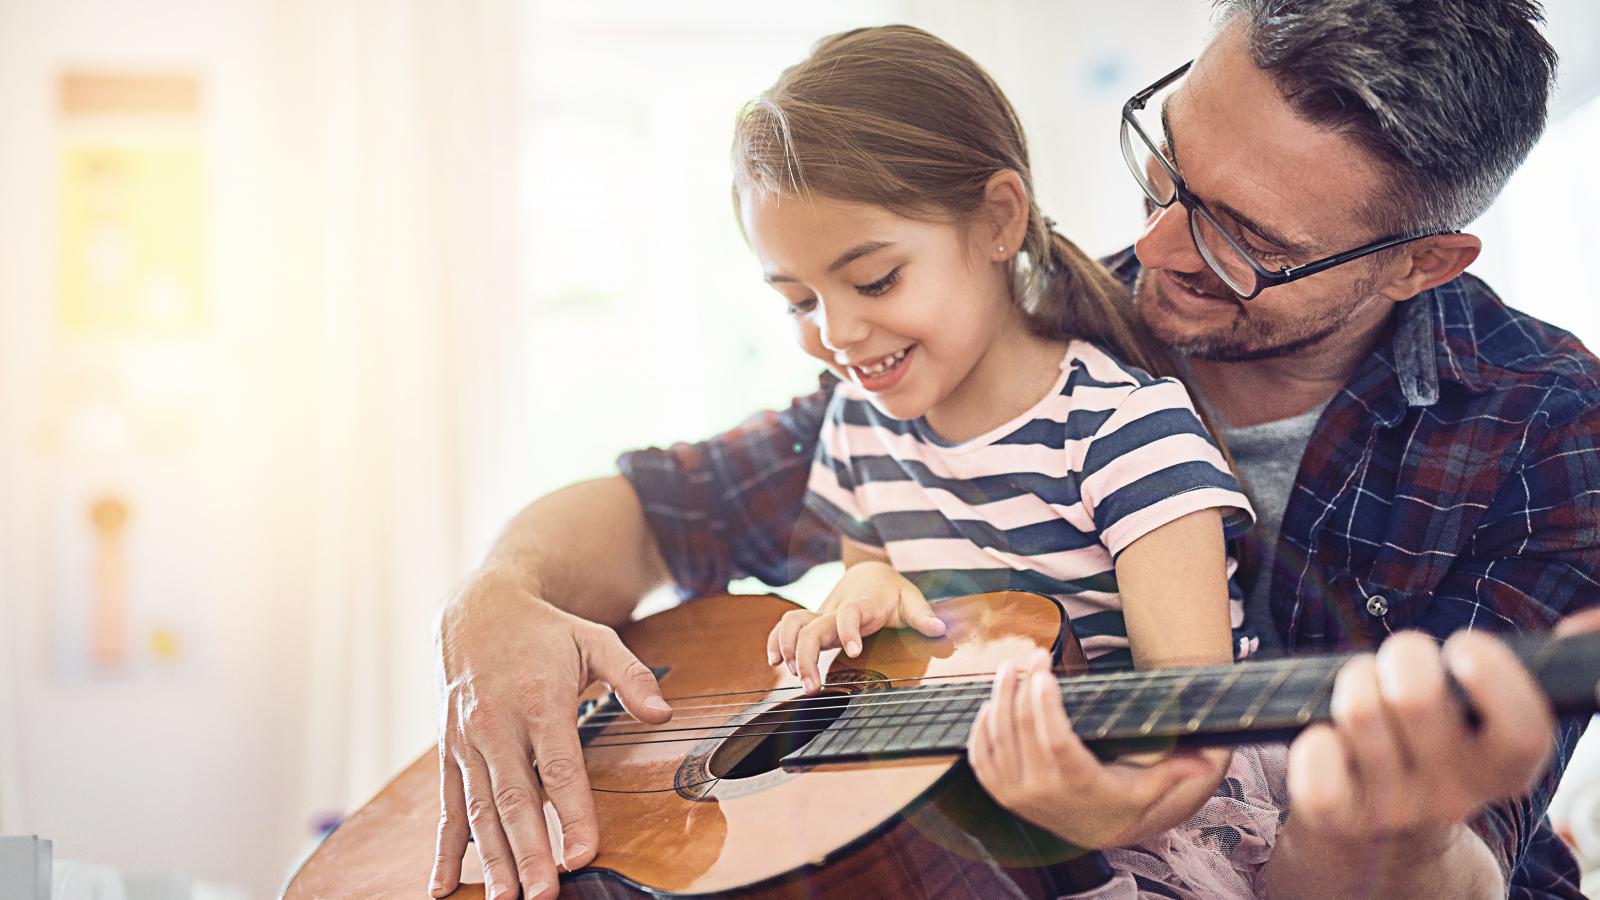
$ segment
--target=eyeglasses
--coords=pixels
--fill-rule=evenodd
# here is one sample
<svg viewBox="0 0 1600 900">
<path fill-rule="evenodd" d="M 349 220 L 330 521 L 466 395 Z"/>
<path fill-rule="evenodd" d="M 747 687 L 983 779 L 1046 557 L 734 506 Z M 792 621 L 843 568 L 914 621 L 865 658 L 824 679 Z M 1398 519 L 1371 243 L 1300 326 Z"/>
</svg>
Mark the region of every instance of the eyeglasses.
<svg viewBox="0 0 1600 900">
<path fill-rule="evenodd" d="M 1120 140 L 1124 159 L 1149 200 L 1163 210 L 1177 202 L 1187 210 L 1192 238 L 1199 253 L 1216 275 L 1243 300 L 1250 300 L 1269 287 L 1285 284 L 1410 241 L 1453 232 L 1443 231 L 1386 237 L 1345 252 L 1300 265 L 1269 269 L 1260 262 L 1187 187 L 1172 161 L 1153 142 L 1135 116 L 1155 94 L 1185 74 L 1192 65 L 1190 61 L 1133 96 L 1123 105 Z"/>
</svg>

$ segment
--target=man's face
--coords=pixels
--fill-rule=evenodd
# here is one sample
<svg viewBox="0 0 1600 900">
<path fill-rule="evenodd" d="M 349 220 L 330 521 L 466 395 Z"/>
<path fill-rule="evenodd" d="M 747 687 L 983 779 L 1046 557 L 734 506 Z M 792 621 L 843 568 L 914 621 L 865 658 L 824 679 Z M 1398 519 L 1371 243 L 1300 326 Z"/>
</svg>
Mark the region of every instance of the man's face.
<svg viewBox="0 0 1600 900">
<path fill-rule="evenodd" d="M 1303 121 L 1281 97 L 1272 79 L 1251 62 L 1242 29 L 1232 26 L 1212 41 L 1165 101 L 1165 150 L 1189 188 L 1267 269 L 1296 265 L 1355 247 L 1381 236 L 1363 212 L 1385 183 L 1378 165 L 1349 139 Z M 1186 208 L 1176 203 L 1153 214 L 1135 247 L 1143 269 L 1134 293 L 1140 316 L 1160 340 L 1179 351 L 1200 358 L 1239 361 L 1279 357 L 1338 336 L 1342 325 L 1391 302 L 1375 293 L 1375 262 L 1362 259 L 1291 283 L 1269 288 L 1250 301 L 1240 301 L 1207 266 L 1193 243 Z"/>
</svg>

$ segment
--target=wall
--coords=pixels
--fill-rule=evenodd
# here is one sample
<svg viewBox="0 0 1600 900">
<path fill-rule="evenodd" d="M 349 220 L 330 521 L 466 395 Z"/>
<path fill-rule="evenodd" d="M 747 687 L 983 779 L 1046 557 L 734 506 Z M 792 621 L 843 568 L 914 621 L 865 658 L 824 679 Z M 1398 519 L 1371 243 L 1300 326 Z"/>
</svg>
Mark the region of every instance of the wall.
<svg viewBox="0 0 1600 900">
<path fill-rule="evenodd" d="M 5 829 L 54 837 L 57 856 L 143 868 L 179 868 L 213 880 L 244 883 L 261 896 L 273 891 L 306 830 L 302 814 L 288 807 L 299 773 L 298 738 L 305 665 L 292 542 L 273 543 L 293 529 L 294 507 L 278 501 L 288 473 L 276 438 L 281 406 L 260 365 L 289 344 L 274 339 L 270 211 L 272 194 L 272 25 L 268 0 L 157 0 L 136 4 L 97 0 L 38 3 L 0 0 L 0 283 L 0 542 L 0 586 L 18 693 L 15 769 L 22 773 L 20 789 L 0 807 Z M 50 451 L 40 436 L 50 411 L 42 398 L 63 375 L 60 355 L 81 352 L 64 344 L 53 313 L 55 75 L 69 64 L 194 69 L 204 75 L 209 185 L 212 323 L 203 338 L 144 349 L 127 367 L 134 378 L 179 387 L 189 404 L 195 429 L 166 452 L 133 461 Z M 183 653 L 169 671 L 146 667 L 122 676 L 101 677 L 64 672 L 53 643 L 60 592 L 70 588 L 75 564 L 51 538 L 84 525 L 76 500 L 99 486 L 112 486 L 137 498 L 128 536 L 134 556 L 159 562 L 130 573 L 131 584 L 176 616 Z"/>
</svg>

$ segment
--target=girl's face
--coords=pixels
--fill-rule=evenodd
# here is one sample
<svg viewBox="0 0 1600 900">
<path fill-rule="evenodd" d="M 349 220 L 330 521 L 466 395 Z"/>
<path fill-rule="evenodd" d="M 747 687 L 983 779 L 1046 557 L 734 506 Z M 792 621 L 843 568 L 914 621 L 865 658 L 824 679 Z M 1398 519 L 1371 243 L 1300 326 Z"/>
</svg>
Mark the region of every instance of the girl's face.
<svg viewBox="0 0 1600 900">
<path fill-rule="evenodd" d="M 875 408 L 902 421 L 921 417 L 959 399 L 970 376 L 993 351 L 997 336 L 1020 318 L 1009 298 L 1006 272 L 971 244 L 963 229 L 953 224 L 908 219 L 876 206 L 824 199 L 762 194 L 741 196 L 740 210 L 747 235 L 771 285 L 784 296 L 801 348 L 865 390 Z"/>
</svg>

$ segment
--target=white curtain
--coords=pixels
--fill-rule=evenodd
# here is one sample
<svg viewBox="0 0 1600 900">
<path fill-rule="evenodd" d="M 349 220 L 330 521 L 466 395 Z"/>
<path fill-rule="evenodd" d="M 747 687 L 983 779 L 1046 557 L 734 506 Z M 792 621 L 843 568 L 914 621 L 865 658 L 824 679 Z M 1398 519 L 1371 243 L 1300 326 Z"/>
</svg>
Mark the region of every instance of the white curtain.
<svg viewBox="0 0 1600 900">
<path fill-rule="evenodd" d="M 299 345 L 305 356 L 282 396 L 299 399 L 300 468 L 308 491 L 306 530 L 285 557 L 306 559 L 311 687 L 306 702 L 304 809 L 348 812 L 434 739 L 432 617 L 508 509 L 493 492 L 524 453 L 507 443 L 517 432 L 494 426 L 517 412 L 521 395 L 514 362 L 523 333 L 517 256 L 520 0 L 356 0 L 334 4 L 297 0 L 282 9 L 282 145 L 289 150 L 282 184 L 284 258 L 298 263 L 281 275 L 283 304 L 304 323 Z"/>
</svg>

